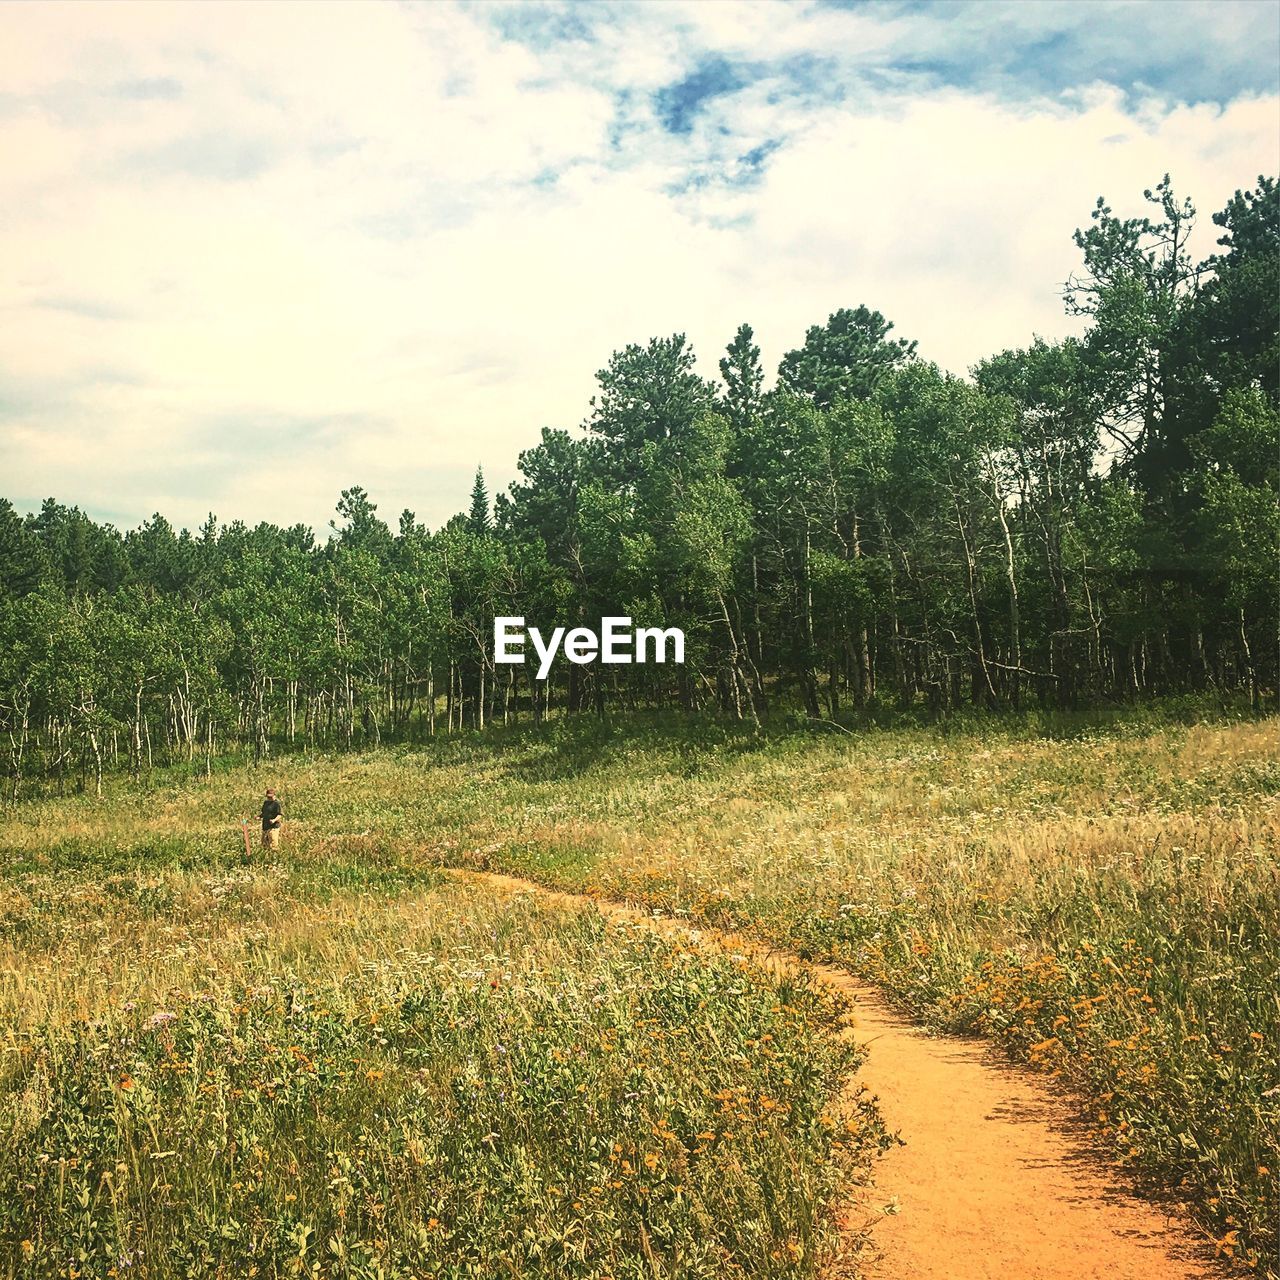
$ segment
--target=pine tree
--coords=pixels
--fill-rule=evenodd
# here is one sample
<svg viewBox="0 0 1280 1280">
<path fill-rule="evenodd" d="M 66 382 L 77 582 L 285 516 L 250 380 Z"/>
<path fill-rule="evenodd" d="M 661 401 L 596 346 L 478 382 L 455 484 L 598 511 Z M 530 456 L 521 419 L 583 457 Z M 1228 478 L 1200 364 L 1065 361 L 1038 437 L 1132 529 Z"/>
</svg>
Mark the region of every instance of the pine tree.
<svg viewBox="0 0 1280 1280">
<path fill-rule="evenodd" d="M 826 408 L 843 399 L 867 400 L 887 373 L 914 358 L 917 343 L 888 337 L 894 325 L 880 313 L 860 304 L 856 309 L 843 308 L 831 314 L 825 326 L 812 326 L 807 331 L 803 347 L 787 352 L 779 367 L 779 384 L 810 399 L 821 408 Z"/>
<path fill-rule="evenodd" d="M 746 430 L 761 409 L 763 372 L 760 362 L 760 348 L 753 343 L 753 330 L 749 324 L 743 323 L 738 329 L 724 356 L 719 360 L 719 369 L 726 388 L 724 407 L 731 424 L 738 431 Z"/>
<path fill-rule="evenodd" d="M 470 508 L 468 516 L 468 528 L 478 536 L 484 536 L 491 531 L 491 522 L 487 489 L 484 479 L 482 468 L 478 466 L 472 490 Z"/>
</svg>

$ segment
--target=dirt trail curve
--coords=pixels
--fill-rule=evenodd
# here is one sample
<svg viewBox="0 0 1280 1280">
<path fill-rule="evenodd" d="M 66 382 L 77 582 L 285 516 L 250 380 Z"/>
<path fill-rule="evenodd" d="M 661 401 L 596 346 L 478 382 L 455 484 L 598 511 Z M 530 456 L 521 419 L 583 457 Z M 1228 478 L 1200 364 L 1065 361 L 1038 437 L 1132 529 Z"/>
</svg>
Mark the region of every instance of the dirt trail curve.
<svg viewBox="0 0 1280 1280">
<path fill-rule="evenodd" d="M 995 1063 L 983 1042 L 932 1036 L 891 1008 L 877 991 L 831 965 L 811 964 L 742 937 L 689 926 L 617 903 L 547 889 L 531 881 L 493 873 L 458 871 L 452 874 L 504 892 L 535 894 L 564 906 L 594 907 L 611 918 L 682 933 L 737 951 L 751 953 L 777 967 L 806 970 L 856 1003 L 854 1036 L 871 1049 L 857 1079 L 878 1095 L 885 1121 L 906 1144 L 891 1151 L 877 1164 L 877 1185 L 844 1212 L 850 1231 L 860 1231 L 872 1217 L 871 1250 L 859 1262 L 875 1280 L 1209 1280 L 1223 1273 L 1203 1259 L 1203 1245 L 1157 1208 L 1127 1194 L 1077 1137 L 1067 1108 L 1026 1073 Z M 898 1213 L 880 1217 L 879 1207 L 896 1200 Z"/>
</svg>

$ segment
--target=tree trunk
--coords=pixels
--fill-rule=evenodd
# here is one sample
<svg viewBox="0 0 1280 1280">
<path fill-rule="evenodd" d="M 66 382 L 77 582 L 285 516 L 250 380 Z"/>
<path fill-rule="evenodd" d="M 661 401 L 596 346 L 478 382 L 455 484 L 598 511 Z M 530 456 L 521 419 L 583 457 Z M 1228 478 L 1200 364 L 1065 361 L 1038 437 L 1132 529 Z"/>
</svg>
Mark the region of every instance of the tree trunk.
<svg viewBox="0 0 1280 1280">
<path fill-rule="evenodd" d="M 996 486 L 994 464 L 991 470 L 993 488 L 993 496 L 1004 540 L 1006 557 L 1005 568 L 1007 582 L 1010 635 L 1010 682 L 1011 702 L 1016 711 L 1020 705 L 1020 679 L 1022 662 L 1019 603 L 1013 542 L 1003 504 Z"/>
<path fill-rule="evenodd" d="M 1251 708 L 1256 711 L 1260 703 L 1258 686 L 1252 651 L 1248 638 L 1245 617 L 1244 608 L 1240 608 L 1238 615 L 1239 623 L 1239 636 L 1243 655 Z"/>
<path fill-rule="evenodd" d="M 975 638 L 975 655 L 981 677 L 981 686 L 993 704 L 998 700 L 991 677 L 986 655 L 976 591 L 976 564 L 957 496 L 953 490 L 952 494 L 958 528 L 965 560 L 966 578 Z"/>
</svg>

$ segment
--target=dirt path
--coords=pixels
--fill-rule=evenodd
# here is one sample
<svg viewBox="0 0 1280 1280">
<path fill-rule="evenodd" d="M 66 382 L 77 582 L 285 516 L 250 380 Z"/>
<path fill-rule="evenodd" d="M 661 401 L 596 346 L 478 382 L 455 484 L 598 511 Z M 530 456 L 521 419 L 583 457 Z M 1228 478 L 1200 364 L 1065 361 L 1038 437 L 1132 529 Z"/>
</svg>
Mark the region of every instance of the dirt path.
<svg viewBox="0 0 1280 1280">
<path fill-rule="evenodd" d="M 983 1042 L 932 1036 L 890 1007 L 876 990 L 834 967 L 808 963 L 745 938 L 690 926 L 608 901 L 548 890 L 534 882 L 492 873 L 458 871 L 452 874 L 509 893 L 531 893 L 568 907 L 594 907 L 607 916 L 668 932 L 678 931 L 731 950 L 750 953 L 779 968 L 804 969 L 853 1000 L 856 1010 L 855 1038 L 870 1048 L 857 1080 L 878 1095 L 885 1121 L 904 1141 L 877 1164 L 877 1183 L 844 1211 L 851 1231 L 874 1219 L 871 1250 L 859 1263 L 876 1280 L 1207 1280 L 1222 1273 L 1195 1258 L 1204 1254 L 1197 1240 L 1158 1209 L 1127 1194 L 1077 1136 L 1067 1108 L 1030 1075 L 994 1062 Z M 881 1207 L 895 1201 L 898 1212 L 882 1216 Z"/>
</svg>

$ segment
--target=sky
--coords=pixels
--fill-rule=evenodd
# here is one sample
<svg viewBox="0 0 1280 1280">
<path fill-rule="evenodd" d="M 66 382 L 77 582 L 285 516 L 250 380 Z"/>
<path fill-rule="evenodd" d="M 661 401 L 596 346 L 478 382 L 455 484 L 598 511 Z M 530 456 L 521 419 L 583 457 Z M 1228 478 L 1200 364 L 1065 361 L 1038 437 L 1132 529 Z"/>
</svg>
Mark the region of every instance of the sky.
<svg viewBox="0 0 1280 1280">
<path fill-rule="evenodd" d="M 597 371 L 625 344 L 686 332 L 708 377 L 741 322 L 752 324 L 768 371 L 836 308 L 864 303 L 883 312 L 924 356 L 959 374 L 995 351 L 1079 331 L 1062 309 L 1061 284 L 1080 262 L 1071 238 L 1100 196 L 1128 216 L 1167 170 L 1201 212 L 1194 249 L 1207 256 L 1217 233 L 1209 218 L 1236 190 L 1280 169 L 1280 2 L 1064 3 L 712 0 L 599 3 L 34 4 L 0 3 L 0 495 L 31 511 L 49 495 L 126 529 L 160 512 L 178 526 L 197 527 L 206 516 L 325 527 L 341 489 L 360 483 L 392 525 L 405 507 L 434 528 L 465 507 L 478 464 L 494 493 L 515 479 L 518 455 L 548 426 L 577 429 L 588 414 Z"/>
</svg>

